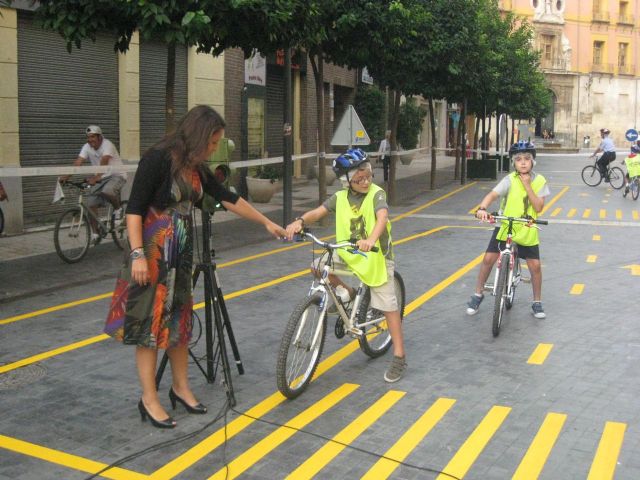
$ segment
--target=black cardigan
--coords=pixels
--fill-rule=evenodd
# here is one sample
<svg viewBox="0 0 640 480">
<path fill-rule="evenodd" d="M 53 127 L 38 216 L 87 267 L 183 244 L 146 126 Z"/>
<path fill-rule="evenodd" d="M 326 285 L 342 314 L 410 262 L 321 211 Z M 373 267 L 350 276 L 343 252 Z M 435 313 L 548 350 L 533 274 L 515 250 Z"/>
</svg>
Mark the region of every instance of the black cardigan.
<svg viewBox="0 0 640 480">
<path fill-rule="evenodd" d="M 140 161 L 135 175 L 127 208 L 126 213 L 139 215 L 144 218 L 150 206 L 163 210 L 168 206 L 171 198 L 171 190 L 173 179 L 171 172 L 171 154 L 166 150 L 155 149 L 147 151 Z M 208 167 L 203 164 L 197 168 L 204 192 L 215 198 L 218 202 L 225 201 L 235 204 L 240 197 L 219 184 Z"/>
</svg>

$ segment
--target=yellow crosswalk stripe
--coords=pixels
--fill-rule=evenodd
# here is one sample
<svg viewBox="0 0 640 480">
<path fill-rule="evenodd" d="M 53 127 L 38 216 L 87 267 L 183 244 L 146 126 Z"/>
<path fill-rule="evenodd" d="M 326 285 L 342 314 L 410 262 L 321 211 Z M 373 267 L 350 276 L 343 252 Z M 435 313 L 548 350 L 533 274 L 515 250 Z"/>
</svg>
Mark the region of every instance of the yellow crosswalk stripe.
<svg viewBox="0 0 640 480">
<path fill-rule="evenodd" d="M 637 210 L 632 210 L 632 216 L 633 220 L 639 220 L 639 215 Z"/>
<path fill-rule="evenodd" d="M 588 263 L 595 263 L 597 259 L 597 255 L 588 255 L 586 261 Z"/>
<path fill-rule="evenodd" d="M 620 452 L 626 429 L 626 424 L 617 422 L 606 422 L 604 430 L 599 443 L 597 451 L 588 476 L 588 480 L 613 479 L 618 457 Z"/>
<path fill-rule="evenodd" d="M 582 218 L 589 218 L 591 214 L 591 209 L 587 209 L 589 208 L 585 209 L 583 213 Z"/>
<path fill-rule="evenodd" d="M 442 418 L 454 404 L 457 400 L 446 398 L 439 398 L 400 438 L 383 456 L 387 458 L 382 458 L 376 462 L 368 472 L 363 476 L 361 480 L 380 480 L 388 478 L 398 466 L 398 462 L 404 461 L 407 457 Z"/>
<path fill-rule="evenodd" d="M 594 234 L 592 238 L 593 241 L 599 241 L 601 240 L 601 236 L 596 234 Z"/>
<path fill-rule="evenodd" d="M 451 478 L 448 474 L 455 476 L 453 477 L 463 478 L 510 412 L 512 408 L 501 406 L 495 406 L 491 409 L 443 470 L 447 474 L 441 473 L 436 480 L 448 480 Z"/>
<path fill-rule="evenodd" d="M 600 209 L 599 214 L 599 218 L 602 219 L 606 219 L 607 214 L 605 209 Z"/>
<path fill-rule="evenodd" d="M 559 435 L 567 416 L 566 414 L 553 413 L 549 413 L 542 424 L 513 477 L 512 480 L 533 480 L 538 478 L 551 451 Z"/>
<path fill-rule="evenodd" d="M 560 207 L 554 209 L 550 216 L 553 217 L 557 217 L 555 216 L 559 215 L 562 210 L 562 208 Z"/>
<path fill-rule="evenodd" d="M 536 348 L 529 358 L 527 362 L 529 364 L 538 365 L 542 365 L 546 359 L 550 352 L 553 347 L 553 344 L 548 344 L 540 343 Z"/>
<path fill-rule="evenodd" d="M 622 218 L 622 211 L 620 209 L 616 209 L 615 214 L 615 216 L 617 220 L 621 220 Z"/>
<path fill-rule="evenodd" d="M 329 463 L 360 435 L 376 421 L 399 400 L 406 394 L 406 392 L 394 391 L 389 391 L 382 397 L 346 427 L 333 437 L 333 441 L 326 443 L 323 447 L 318 450 L 286 478 L 291 480 L 304 479 L 310 479 Z"/>
<path fill-rule="evenodd" d="M 226 479 L 231 480 L 236 478 L 260 460 L 269 453 L 295 434 L 298 430 L 303 428 L 316 419 L 356 390 L 360 386 L 353 384 L 344 384 L 305 410 L 285 424 L 242 453 L 232 461 L 209 478 L 209 480 L 217 480 Z"/>
<path fill-rule="evenodd" d="M 573 285 L 570 291 L 570 294 L 575 295 L 579 295 L 583 293 L 584 287 L 586 285 L 582 284 L 578 284 L 578 283 Z"/>
<path fill-rule="evenodd" d="M 571 208 L 568 213 L 567 216 L 569 218 L 570 218 L 574 217 L 577 211 L 576 208 Z"/>
</svg>

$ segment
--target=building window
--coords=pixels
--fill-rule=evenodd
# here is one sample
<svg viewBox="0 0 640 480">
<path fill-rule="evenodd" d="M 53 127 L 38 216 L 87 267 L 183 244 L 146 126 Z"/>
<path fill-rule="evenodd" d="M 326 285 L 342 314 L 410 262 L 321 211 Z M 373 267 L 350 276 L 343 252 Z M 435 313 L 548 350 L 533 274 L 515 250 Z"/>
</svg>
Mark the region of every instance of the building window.
<svg viewBox="0 0 640 480">
<path fill-rule="evenodd" d="M 619 16 L 622 18 L 626 18 L 628 14 L 628 2 L 626 1 L 621 1 L 619 4 Z"/>
<path fill-rule="evenodd" d="M 561 11 L 563 6 L 563 4 L 562 0 L 557 0 L 556 5 L 556 10 Z"/>
<path fill-rule="evenodd" d="M 537 8 L 539 3 L 538 0 L 533 0 L 533 7 L 536 8 Z"/>
<path fill-rule="evenodd" d="M 625 67 L 627 66 L 628 50 L 628 43 L 619 43 L 618 54 L 618 67 Z"/>
<path fill-rule="evenodd" d="M 553 64 L 554 55 L 555 35 L 542 34 L 540 38 L 541 44 L 542 61 L 543 67 L 549 67 Z"/>
<path fill-rule="evenodd" d="M 604 48 L 605 42 L 601 41 L 594 41 L 593 48 L 593 64 L 596 65 L 602 65 L 603 61 Z"/>
</svg>

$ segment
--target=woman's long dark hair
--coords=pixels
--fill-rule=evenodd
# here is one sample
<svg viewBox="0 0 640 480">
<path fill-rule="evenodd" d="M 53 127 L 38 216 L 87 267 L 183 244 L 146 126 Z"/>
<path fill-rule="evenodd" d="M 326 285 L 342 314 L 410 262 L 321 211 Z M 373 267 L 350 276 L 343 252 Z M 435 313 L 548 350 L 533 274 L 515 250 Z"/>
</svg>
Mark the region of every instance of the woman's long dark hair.
<svg viewBox="0 0 640 480">
<path fill-rule="evenodd" d="M 162 140 L 152 147 L 152 149 L 168 149 L 172 155 L 172 173 L 174 177 L 186 168 L 198 168 L 198 157 L 207 149 L 209 141 L 212 135 L 225 127 L 225 121 L 214 109 L 206 105 L 200 105 L 191 109 L 180 121 L 175 131 L 169 134 Z"/>
</svg>

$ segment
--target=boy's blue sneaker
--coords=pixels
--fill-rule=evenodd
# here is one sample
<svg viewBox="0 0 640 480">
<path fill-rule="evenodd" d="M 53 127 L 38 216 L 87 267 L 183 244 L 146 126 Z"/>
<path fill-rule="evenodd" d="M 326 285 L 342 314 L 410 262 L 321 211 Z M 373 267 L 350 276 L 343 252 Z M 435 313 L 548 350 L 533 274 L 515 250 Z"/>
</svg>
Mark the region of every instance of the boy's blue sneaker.
<svg viewBox="0 0 640 480">
<path fill-rule="evenodd" d="M 476 294 L 472 295 L 468 303 L 467 304 L 468 307 L 466 311 L 467 315 L 474 315 L 476 314 L 478 310 L 480 305 L 484 298 L 483 294 L 479 295 Z"/>
<path fill-rule="evenodd" d="M 546 318 L 546 315 L 543 309 L 542 304 L 542 303 L 538 301 L 539 302 L 533 302 L 532 305 L 532 312 L 535 318 L 542 319 Z"/>
</svg>

